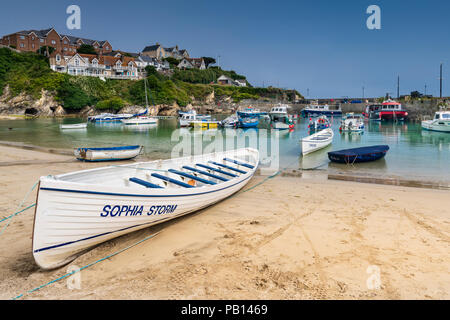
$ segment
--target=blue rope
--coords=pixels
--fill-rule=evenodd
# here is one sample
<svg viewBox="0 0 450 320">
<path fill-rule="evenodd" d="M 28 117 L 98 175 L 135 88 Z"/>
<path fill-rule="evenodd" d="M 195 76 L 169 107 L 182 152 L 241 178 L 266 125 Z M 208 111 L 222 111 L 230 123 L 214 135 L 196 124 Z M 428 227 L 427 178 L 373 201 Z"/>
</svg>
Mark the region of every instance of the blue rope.
<svg viewBox="0 0 450 320">
<path fill-rule="evenodd" d="M 64 279 L 74 274 L 92 266 L 103 261 L 121 253 L 146 241 L 154 237 L 160 233 L 158 232 L 156 233 L 151 235 L 127 247 L 116 252 L 96 261 L 78 269 L 64 275 L 47 283 L 30 290 L 23 294 L 21 294 L 11 299 L 11 300 L 15 300 L 19 299 L 25 295 L 26 294 L 30 294 L 41 289 L 54 283 Z"/>
<path fill-rule="evenodd" d="M 22 210 L 16 212 L 8 217 L 5 218 L 0 221 L 0 223 L 7 220 L 11 219 L 19 214 L 35 206 L 37 204 L 35 203 Z M 28 192 L 24 198 L 19 205 L 17 209 L 21 208 L 28 197 L 33 191 L 39 183 L 39 181 L 38 180 Z M 3 227 L 4 228 L 0 231 L 0 235 L 4 232 L 11 222 L 11 220 Z"/>
</svg>

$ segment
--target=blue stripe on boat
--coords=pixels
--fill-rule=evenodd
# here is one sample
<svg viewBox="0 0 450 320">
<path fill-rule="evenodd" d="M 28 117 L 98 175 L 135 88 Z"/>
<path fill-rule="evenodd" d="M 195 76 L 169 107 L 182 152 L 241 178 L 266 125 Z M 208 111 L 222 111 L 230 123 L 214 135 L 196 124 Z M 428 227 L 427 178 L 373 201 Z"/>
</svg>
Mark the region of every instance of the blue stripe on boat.
<svg viewBox="0 0 450 320">
<path fill-rule="evenodd" d="M 187 184 L 178 180 L 155 173 L 154 172 L 151 176 L 168 182 L 187 188 L 194 188 L 194 186 Z"/>
<path fill-rule="evenodd" d="M 196 164 L 197 166 L 207 169 L 223 174 L 233 177 L 237 177 L 237 175 L 215 168 L 202 164 Z"/>
<path fill-rule="evenodd" d="M 225 182 L 229 180 L 220 176 L 215 175 L 208 172 L 204 171 L 188 166 L 183 166 L 183 168 L 188 170 L 202 174 Z"/>
<path fill-rule="evenodd" d="M 139 184 L 148 188 L 159 188 L 164 189 L 161 186 L 142 180 L 138 178 L 130 178 L 129 181 Z"/>
<path fill-rule="evenodd" d="M 235 160 L 227 158 L 225 158 L 222 160 L 230 162 L 246 167 L 250 169 L 254 169 L 254 166 L 248 164 Z"/>
<path fill-rule="evenodd" d="M 208 162 L 218 166 L 234 171 L 242 174 L 245 174 L 248 173 L 242 170 L 238 169 L 222 164 L 212 161 L 210 161 Z"/>
<path fill-rule="evenodd" d="M 172 169 L 169 169 L 168 171 L 175 174 L 188 178 L 201 182 L 207 184 L 214 185 L 217 183 L 201 178 L 194 175 L 190 174 L 180 171 Z"/>
</svg>

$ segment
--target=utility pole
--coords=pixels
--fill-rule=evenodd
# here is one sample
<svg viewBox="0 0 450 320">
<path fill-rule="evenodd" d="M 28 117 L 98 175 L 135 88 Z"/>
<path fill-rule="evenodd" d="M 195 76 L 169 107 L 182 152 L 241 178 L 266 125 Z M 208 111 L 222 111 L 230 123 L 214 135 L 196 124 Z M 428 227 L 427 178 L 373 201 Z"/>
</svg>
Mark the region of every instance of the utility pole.
<svg viewBox="0 0 450 320">
<path fill-rule="evenodd" d="M 397 98 L 398 100 L 400 96 L 399 93 L 400 82 L 400 78 L 398 75 L 397 84 Z"/>
<path fill-rule="evenodd" d="M 427 86 L 425 83 L 425 88 L 424 93 L 425 97 L 427 94 Z"/>
<path fill-rule="evenodd" d="M 365 95 L 365 88 L 363 85 L 362 90 L 362 98 L 364 101 Z"/>
<path fill-rule="evenodd" d="M 442 68 L 443 64 L 441 62 L 440 67 L 440 97 L 442 100 L 442 79 L 443 81 L 442 74 Z"/>
</svg>

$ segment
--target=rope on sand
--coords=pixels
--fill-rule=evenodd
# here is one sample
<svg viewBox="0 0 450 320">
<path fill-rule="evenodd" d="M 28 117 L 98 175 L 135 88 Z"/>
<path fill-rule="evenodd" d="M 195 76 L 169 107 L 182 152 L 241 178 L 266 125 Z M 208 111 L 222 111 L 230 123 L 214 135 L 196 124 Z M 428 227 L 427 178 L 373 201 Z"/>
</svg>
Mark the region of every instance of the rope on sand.
<svg viewBox="0 0 450 320">
<path fill-rule="evenodd" d="M 105 260 L 113 257 L 146 241 L 158 235 L 161 232 L 157 232 L 157 233 L 151 235 L 133 244 L 113 253 L 107 256 L 89 264 L 85 266 L 75 270 L 60 277 L 28 291 L 13 298 L 10 300 L 16 300 L 22 298 L 24 295 L 33 293 L 45 287 L 64 279 L 71 276 L 72 275 L 90 267 Z"/>
<path fill-rule="evenodd" d="M 7 217 L 0 220 L 0 223 L 5 222 L 3 221 L 9 220 L 8 222 L 3 228 L 0 232 L 0 236 L 2 234 L 9 225 L 11 222 L 10 218 L 11 219 L 18 215 L 19 214 L 32 208 L 37 204 L 35 203 L 19 211 L 17 211 L 11 215 Z M 34 190 L 39 183 L 39 181 L 38 180 L 28 192 L 17 208 L 16 210 L 19 210 L 23 205 L 26 200 L 29 196 Z"/>
</svg>

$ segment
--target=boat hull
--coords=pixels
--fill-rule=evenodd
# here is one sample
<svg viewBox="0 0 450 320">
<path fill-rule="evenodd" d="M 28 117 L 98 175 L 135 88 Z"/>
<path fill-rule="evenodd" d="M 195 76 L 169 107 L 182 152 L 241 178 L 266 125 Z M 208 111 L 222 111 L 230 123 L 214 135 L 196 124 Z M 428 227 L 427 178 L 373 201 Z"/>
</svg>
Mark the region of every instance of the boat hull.
<svg viewBox="0 0 450 320">
<path fill-rule="evenodd" d="M 421 125 L 423 129 L 431 131 L 442 132 L 446 132 L 450 133 L 450 122 L 434 121 L 422 121 L 422 123 Z M 438 123 L 441 122 L 441 124 Z"/>
<path fill-rule="evenodd" d="M 327 147 L 331 145 L 334 135 L 333 131 L 330 129 L 326 129 L 303 139 L 302 140 L 302 154 L 304 155 L 309 154 Z M 320 138 L 320 136 L 326 136 L 326 138 Z"/>
<path fill-rule="evenodd" d="M 84 124 L 80 124 L 64 125 L 60 125 L 60 129 L 64 130 L 79 129 L 86 129 L 87 127 L 87 123 L 82 123 Z"/>
<path fill-rule="evenodd" d="M 302 110 L 303 117 L 314 116 L 326 115 L 327 116 L 342 116 L 342 111 L 338 110 Z"/>
<path fill-rule="evenodd" d="M 211 160 L 219 161 L 225 157 L 232 157 L 237 154 L 250 157 L 254 165 L 252 169 L 247 168 L 246 173 L 222 183 L 205 187 L 187 188 L 154 189 L 122 187 L 112 184 L 105 185 L 81 183 L 76 181 L 62 181 L 61 177 L 41 177 L 35 214 L 33 237 L 33 255 L 36 262 L 42 269 L 55 269 L 72 261 L 87 250 L 101 243 L 128 233 L 176 218 L 204 208 L 220 201 L 232 195 L 246 185 L 255 173 L 259 159 L 259 151 L 252 149 L 241 149 L 241 150 L 217 153 L 210 155 L 198 156 L 140 164 L 121 166 L 121 169 L 136 171 L 135 166 L 153 164 L 164 167 L 164 163 L 180 165 Z M 87 177 L 106 168 L 101 168 L 75 173 L 81 177 L 85 175 Z"/>
<path fill-rule="evenodd" d="M 79 148 L 74 150 L 74 154 L 77 159 L 81 161 L 92 162 L 112 161 L 129 160 L 135 158 L 142 152 L 143 146 L 133 146 L 131 147 L 105 148 Z"/>
<path fill-rule="evenodd" d="M 376 146 L 357 148 L 338 151 L 328 153 L 329 160 L 333 162 L 340 163 L 349 164 L 375 161 L 384 158 L 390 147 L 386 145 L 379 145 L 381 146 Z"/>
</svg>

